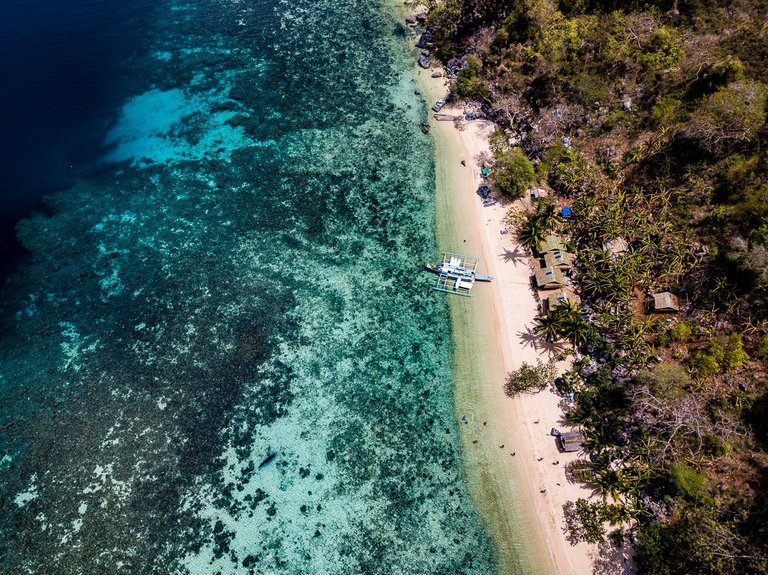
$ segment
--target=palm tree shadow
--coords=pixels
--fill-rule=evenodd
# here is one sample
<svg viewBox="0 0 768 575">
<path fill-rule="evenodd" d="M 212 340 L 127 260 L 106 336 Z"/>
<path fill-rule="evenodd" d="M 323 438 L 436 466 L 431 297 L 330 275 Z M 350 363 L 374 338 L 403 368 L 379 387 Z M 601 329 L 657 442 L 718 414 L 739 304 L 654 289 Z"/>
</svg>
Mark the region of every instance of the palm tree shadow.
<svg viewBox="0 0 768 575">
<path fill-rule="evenodd" d="M 567 344 L 561 341 L 555 342 L 550 342 L 533 332 L 533 330 L 527 325 L 524 330 L 520 330 L 517 334 L 524 347 L 532 347 L 534 350 L 551 354 L 555 354 L 567 350 Z"/>
<path fill-rule="evenodd" d="M 516 245 L 513 250 L 505 248 L 503 253 L 500 256 L 506 264 L 507 263 L 511 262 L 516 268 L 519 263 L 525 263 L 527 266 L 527 261 L 529 256 L 526 252 L 520 245 Z"/>
<path fill-rule="evenodd" d="M 540 348 L 542 343 L 546 343 L 544 340 L 534 333 L 530 327 L 526 326 L 524 330 L 517 331 L 517 334 L 524 347 L 532 347 L 533 349 L 538 351 Z"/>
<path fill-rule="evenodd" d="M 633 551 L 631 546 L 627 544 L 617 547 L 609 541 L 605 541 L 599 544 L 599 552 L 593 568 L 593 575 L 629 575 L 635 572 L 634 559 Z"/>
<path fill-rule="evenodd" d="M 567 415 L 568 411 L 574 408 L 572 404 L 563 399 L 558 404 L 562 411 L 562 413 L 557 421 L 557 425 L 562 426 L 560 427 L 573 425 L 573 422 L 569 421 Z"/>
</svg>

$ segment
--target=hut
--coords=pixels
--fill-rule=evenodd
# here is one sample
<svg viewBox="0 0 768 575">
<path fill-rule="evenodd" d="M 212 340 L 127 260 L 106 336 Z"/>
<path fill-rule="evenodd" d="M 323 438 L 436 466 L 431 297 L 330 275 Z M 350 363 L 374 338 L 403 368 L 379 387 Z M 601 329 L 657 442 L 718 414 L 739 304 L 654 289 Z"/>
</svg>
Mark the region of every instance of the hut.
<svg viewBox="0 0 768 575">
<path fill-rule="evenodd" d="M 616 237 L 606 241 L 602 243 L 602 247 L 604 251 L 608 252 L 610 258 L 614 260 L 620 255 L 628 251 L 628 245 L 625 239 L 621 237 Z"/>
<path fill-rule="evenodd" d="M 583 447 L 584 438 L 581 431 L 573 431 L 560 434 L 557 439 L 559 445 L 562 450 L 566 452 L 573 452 L 580 451 Z"/>
<path fill-rule="evenodd" d="M 547 309 L 549 313 L 559 305 L 565 302 L 569 302 L 577 306 L 580 302 L 579 296 L 568 290 L 558 290 L 547 297 Z"/>
<path fill-rule="evenodd" d="M 562 287 L 565 285 L 565 280 L 559 268 L 555 267 L 547 267 L 536 270 L 535 275 L 536 286 L 541 289 L 554 289 Z"/>
<path fill-rule="evenodd" d="M 656 313 L 674 313 L 680 311 L 680 307 L 678 299 L 675 295 L 669 292 L 660 292 L 652 294 L 652 299 L 648 302 L 652 311 Z"/>
<path fill-rule="evenodd" d="M 537 246 L 537 250 L 539 254 L 545 254 L 548 252 L 556 250 L 565 251 L 565 247 L 563 241 L 557 236 L 553 234 L 548 235 L 538 242 Z"/>
<path fill-rule="evenodd" d="M 563 250 L 553 250 L 544 254 L 545 267 L 557 267 L 561 269 L 568 269 L 572 267 L 573 261 L 573 255 Z"/>
</svg>

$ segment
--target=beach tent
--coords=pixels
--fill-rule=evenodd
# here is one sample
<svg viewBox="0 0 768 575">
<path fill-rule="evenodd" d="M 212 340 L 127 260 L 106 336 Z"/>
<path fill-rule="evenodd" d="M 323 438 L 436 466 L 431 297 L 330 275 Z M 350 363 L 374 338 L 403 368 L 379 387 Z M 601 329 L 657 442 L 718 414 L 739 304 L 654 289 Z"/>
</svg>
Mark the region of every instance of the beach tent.
<svg viewBox="0 0 768 575">
<path fill-rule="evenodd" d="M 572 208 L 568 206 L 565 206 L 561 208 L 561 217 L 566 218 L 570 218 L 572 215 Z"/>
</svg>

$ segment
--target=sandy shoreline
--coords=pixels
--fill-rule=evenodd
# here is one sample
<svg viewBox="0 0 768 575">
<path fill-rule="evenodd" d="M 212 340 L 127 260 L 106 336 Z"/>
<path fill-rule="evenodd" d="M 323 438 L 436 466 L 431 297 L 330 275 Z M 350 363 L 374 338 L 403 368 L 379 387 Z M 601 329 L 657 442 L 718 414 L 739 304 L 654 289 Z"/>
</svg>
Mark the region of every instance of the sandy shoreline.
<svg viewBox="0 0 768 575">
<path fill-rule="evenodd" d="M 481 178 L 475 157 L 488 147 L 487 138 L 494 125 L 476 120 L 457 130 L 453 122 L 439 122 L 429 117 L 436 150 L 438 244 L 441 249 L 480 256 L 480 272 L 496 277 L 493 283 L 476 285 L 471 299 L 450 297 L 455 354 L 455 390 L 456 414 L 462 433 L 464 461 L 473 498 L 497 546 L 502 573 L 592 574 L 597 548 L 583 543 L 571 547 L 563 533 L 563 503 L 591 495 L 591 489 L 566 481 L 564 464 L 580 455 L 559 453 L 549 432 L 552 427 L 564 428 L 560 398 L 550 391 L 509 399 L 503 392 L 504 375 L 524 362 L 533 363 L 548 356 L 528 336 L 538 307 L 530 285 L 529 259 L 510 233 L 502 234 L 507 205 L 484 206 L 475 193 Z M 443 79 L 430 78 L 431 70 L 417 70 L 419 84 L 430 104 L 448 92 Z M 462 110 L 447 106 L 440 112 L 459 115 Z"/>
</svg>

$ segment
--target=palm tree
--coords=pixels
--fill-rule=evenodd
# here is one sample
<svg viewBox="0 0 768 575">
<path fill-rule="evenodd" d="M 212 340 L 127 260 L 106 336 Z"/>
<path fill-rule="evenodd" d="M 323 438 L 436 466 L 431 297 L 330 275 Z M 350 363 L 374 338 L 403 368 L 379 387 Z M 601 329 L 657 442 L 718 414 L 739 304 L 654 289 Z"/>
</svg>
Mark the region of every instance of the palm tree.
<svg viewBox="0 0 768 575">
<path fill-rule="evenodd" d="M 549 313 L 549 314 L 537 317 L 535 321 L 536 324 L 533 328 L 533 332 L 538 336 L 544 338 L 544 340 L 550 343 L 554 343 L 560 339 L 560 334 L 562 327 L 562 320 L 554 313 Z"/>
<path fill-rule="evenodd" d="M 536 205 L 535 213 L 530 217 L 535 217 L 541 219 L 544 226 L 547 230 L 553 229 L 557 221 L 556 205 L 553 200 L 547 197 L 535 199 Z"/>
<path fill-rule="evenodd" d="M 546 222 L 541 218 L 534 214 L 526 218 L 521 224 L 518 231 L 518 237 L 522 244 L 532 252 L 534 252 L 539 243 L 543 238 L 546 232 Z"/>
<path fill-rule="evenodd" d="M 579 348 L 590 342 L 596 335 L 594 328 L 591 324 L 577 315 L 571 315 L 564 320 L 563 333 L 573 345 L 575 348 Z"/>
<path fill-rule="evenodd" d="M 563 319 L 571 318 L 579 315 L 578 309 L 575 303 L 570 299 L 566 299 L 559 303 L 553 312 L 559 316 Z"/>
<path fill-rule="evenodd" d="M 621 339 L 621 346 L 625 349 L 634 349 L 644 345 L 648 330 L 647 325 L 641 322 L 635 322 L 626 329 Z"/>
<path fill-rule="evenodd" d="M 615 501 L 619 501 L 624 489 L 624 480 L 620 469 L 614 469 L 609 465 L 595 470 L 595 482 L 603 491 L 604 497 L 608 495 Z"/>
</svg>

